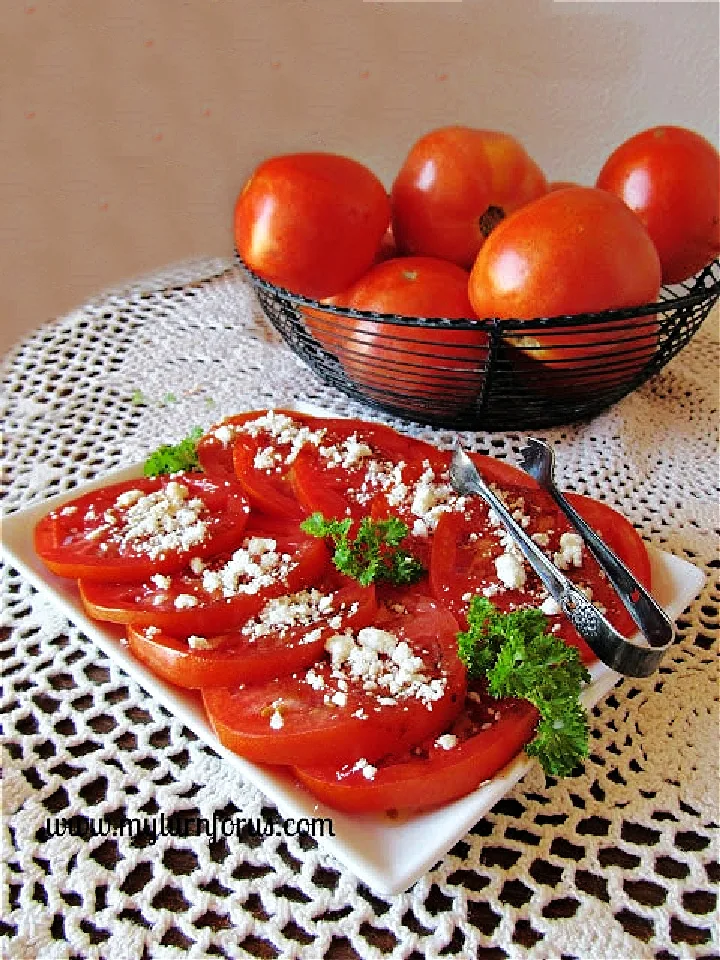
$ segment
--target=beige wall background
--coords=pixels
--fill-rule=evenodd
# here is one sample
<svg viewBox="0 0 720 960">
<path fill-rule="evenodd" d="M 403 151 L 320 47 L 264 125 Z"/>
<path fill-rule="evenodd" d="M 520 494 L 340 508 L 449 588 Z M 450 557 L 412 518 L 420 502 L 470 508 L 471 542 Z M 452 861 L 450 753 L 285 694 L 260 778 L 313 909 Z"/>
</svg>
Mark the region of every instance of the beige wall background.
<svg viewBox="0 0 720 960">
<path fill-rule="evenodd" d="M 231 217 L 235 197 L 252 168 L 266 155 L 318 148 L 346 153 L 368 163 L 389 186 L 412 140 L 433 127 L 455 122 L 507 131 L 519 137 L 551 178 L 592 183 L 608 151 L 632 133 L 658 123 L 681 123 L 718 142 L 718 59 L 720 6 L 715 2 L 554 2 L 550 0 L 386 0 L 2 0 L 0 67 L 0 257 L 0 352 L 30 330 L 68 311 L 104 287 L 188 257 L 232 254 Z"/>
</svg>

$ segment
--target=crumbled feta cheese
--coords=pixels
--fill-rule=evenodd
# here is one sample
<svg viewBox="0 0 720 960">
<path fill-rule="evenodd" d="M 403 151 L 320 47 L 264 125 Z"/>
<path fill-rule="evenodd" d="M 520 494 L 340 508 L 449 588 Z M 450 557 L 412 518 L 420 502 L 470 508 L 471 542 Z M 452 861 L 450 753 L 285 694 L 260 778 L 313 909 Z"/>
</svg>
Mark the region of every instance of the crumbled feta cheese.
<svg viewBox="0 0 720 960">
<path fill-rule="evenodd" d="M 273 447 L 270 446 L 265 448 L 258 450 L 254 458 L 253 465 L 255 469 L 262 470 L 269 470 L 273 468 L 277 459 L 280 459 Z"/>
<path fill-rule="evenodd" d="M 443 734 L 435 740 L 435 746 L 442 749 L 447 750 L 454 748 L 457 744 L 458 740 L 457 736 L 450 734 Z"/>
<path fill-rule="evenodd" d="M 196 596 L 189 594 L 180 594 L 175 597 L 174 604 L 175 608 L 179 610 L 191 608 L 197 606 L 199 601 Z"/>
<path fill-rule="evenodd" d="M 554 616 L 561 613 L 562 609 L 555 599 L 551 596 L 547 596 L 540 605 L 540 609 L 546 616 Z"/>
<path fill-rule="evenodd" d="M 194 650 L 211 650 L 216 648 L 222 641 L 221 637 L 208 638 L 191 634 L 187 639 L 188 646 Z"/>
<path fill-rule="evenodd" d="M 255 537 L 246 540 L 241 548 L 237 549 L 223 566 L 219 568 L 205 567 L 202 572 L 202 587 L 208 593 L 221 593 L 227 598 L 243 594 L 256 594 L 261 590 L 279 582 L 284 583 L 290 571 L 296 566 L 295 562 L 287 562 L 276 552 L 276 540 Z"/>
<path fill-rule="evenodd" d="M 526 581 L 526 572 L 523 564 L 514 554 L 504 553 L 495 559 L 495 566 L 498 577 L 507 589 L 519 589 L 523 587 Z"/>
<path fill-rule="evenodd" d="M 222 424 L 213 431 L 213 436 L 225 447 L 231 443 L 235 435 L 235 429 L 232 425 Z"/>
<path fill-rule="evenodd" d="M 559 569 L 564 570 L 569 569 L 571 566 L 578 567 L 582 566 L 583 559 L 582 554 L 583 543 L 582 539 L 577 533 L 566 532 L 561 535 L 559 543 L 560 550 L 554 554 L 553 560 L 555 564 Z"/>
<path fill-rule="evenodd" d="M 106 511 L 103 518 L 106 523 L 88 532 L 86 536 L 90 539 L 104 537 L 105 549 L 110 542 L 148 556 L 154 559 L 168 551 L 185 552 L 204 541 L 207 531 L 207 526 L 203 518 L 208 509 L 200 498 L 189 498 L 189 487 L 176 481 L 171 481 L 159 490 L 146 494 L 136 488 L 125 491 L 117 497 L 113 509 Z"/>
<path fill-rule="evenodd" d="M 351 631 L 333 636 L 326 641 L 325 648 L 331 657 L 332 665 L 331 679 L 339 683 L 348 679 L 359 680 L 367 693 L 377 691 L 378 703 L 382 705 L 394 705 L 398 699 L 413 697 L 419 699 L 429 710 L 434 701 L 442 698 L 446 685 L 446 677 L 429 679 L 425 672 L 425 664 L 422 658 L 414 654 L 408 643 L 391 632 L 372 627 L 364 627 L 354 636 Z M 335 702 L 332 696 L 328 695 L 328 701 Z"/>
<path fill-rule="evenodd" d="M 325 689 L 325 681 L 323 676 L 318 674 L 312 669 L 307 671 L 305 678 L 305 682 L 313 689 L 318 691 Z"/>
</svg>

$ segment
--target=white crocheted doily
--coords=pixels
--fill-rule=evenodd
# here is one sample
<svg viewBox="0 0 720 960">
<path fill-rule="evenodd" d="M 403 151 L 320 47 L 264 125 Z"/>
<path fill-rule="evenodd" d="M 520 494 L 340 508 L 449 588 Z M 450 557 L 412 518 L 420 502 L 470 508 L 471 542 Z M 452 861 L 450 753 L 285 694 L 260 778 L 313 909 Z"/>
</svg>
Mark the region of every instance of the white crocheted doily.
<svg viewBox="0 0 720 960">
<path fill-rule="evenodd" d="M 129 838 L 45 837 L 47 816 L 129 817 L 212 814 L 241 809 L 246 816 L 273 816 L 264 798 L 144 692 L 11 568 L 5 567 L 0 653 L 3 673 L 3 957 L 284 957 L 319 958 L 526 957 L 631 958 L 712 957 L 720 951 L 716 921 L 718 790 L 717 642 L 720 598 L 718 590 L 718 349 L 713 321 L 708 321 L 683 352 L 653 380 L 589 423 L 538 432 L 555 445 L 562 486 L 600 497 L 626 514 L 649 542 L 697 564 L 709 575 L 702 595 L 680 619 L 678 642 L 653 678 L 623 681 L 592 713 L 592 750 L 582 775 L 559 782 L 547 781 L 537 767 L 406 894 L 381 898 L 356 880 L 307 836 L 261 839 L 250 836 L 221 839 L 160 837 L 154 845 Z M 29 338 L 9 356 L 5 368 L 5 511 L 15 511 L 145 455 L 148 450 L 243 409 L 307 401 L 341 414 L 378 417 L 411 434 L 449 444 L 451 433 L 383 418 L 324 385 L 290 352 L 264 318 L 251 291 L 230 261 L 191 262 L 105 294 Z M 514 460 L 525 434 L 468 432 L 465 439 L 477 449 Z"/>
</svg>

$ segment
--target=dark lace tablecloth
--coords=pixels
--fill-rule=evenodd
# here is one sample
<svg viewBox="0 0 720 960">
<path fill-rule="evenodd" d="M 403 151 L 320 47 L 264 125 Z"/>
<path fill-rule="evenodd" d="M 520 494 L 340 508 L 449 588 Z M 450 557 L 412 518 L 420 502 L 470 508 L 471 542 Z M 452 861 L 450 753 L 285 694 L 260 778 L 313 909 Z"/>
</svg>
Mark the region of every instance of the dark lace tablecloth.
<svg viewBox="0 0 720 960">
<path fill-rule="evenodd" d="M 2 948 L 5 957 L 260 957 L 345 958 L 498 957 L 656 958 L 717 956 L 718 715 L 716 666 L 718 627 L 718 368 L 716 319 L 712 317 L 681 355 L 652 381 L 592 422 L 543 432 L 555 446 L 564 485 L 602 498 L 625 513 L 649 542 L 695 563 L 708 574 L 703 594 L 679 619 L 678 642 L 657 674 L 644 681 L 623 680 L 592 712 L 592 753 L 581 775 L 554 783 L 536 768 L 406 893 L 380 896 L 340 866 L 309 834 L 264 838 L 247 833 L 228 838 L 48 835 L 54 818 L 78 815 L 120 825 L 128 817 L 243 815 L 271 819 L 275 812 L 261 794 L 146 693 L 10 566 L 4 564 L 2 626 L 3 821 Z M 317 381 L 270 329 L 242 277 L 229 261 L 187 263 L 108 292 L 20 343 L 5 363 L 4 413 L 5 513 L 14 512 L 112 469 L 142 459 L 148 450 L 243 409 L 309 401 L 341 415 L 371 413 Z M 465 434 L 474 448 L 514 460 L 524 434 Z M 447 444 L 451 434 L 386 419 L 401 430 Z"/>
</svg>

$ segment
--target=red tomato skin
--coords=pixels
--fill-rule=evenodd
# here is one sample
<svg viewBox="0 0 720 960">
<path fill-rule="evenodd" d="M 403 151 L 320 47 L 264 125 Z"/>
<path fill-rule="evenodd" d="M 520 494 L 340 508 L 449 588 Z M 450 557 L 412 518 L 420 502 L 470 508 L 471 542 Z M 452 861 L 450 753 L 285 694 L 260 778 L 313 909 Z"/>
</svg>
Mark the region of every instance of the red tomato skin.
<svg viewBox="0 0 720 960">
<path fill-rule="evenodd" d="M 306 628 L 290 630 L 284 636 L 276 632 L 251 641 L 239 631 L 221 634 L 211 638 L 216 646 L 208 650 L 192 650 L 185 639 L 164 632 L 149 637 L 143 628 L 128 625 L 127 636 L 131 652 L 157 675 L 184 689 L 220 687 L 243 683 L 259 683 L 309 666 L 322 655 L 329 628 L 326 623 L 319 622 Z M 358 629 L 370 625 L 377 609 L 374 586 L 364 588 L 355 584 L 338 591 L 336 595 L 348 606 L 358 603 L 357 612 L 343 616 L 343 627 Z M 318 627 L 324 628 L 321 637 L 311 641 L 304 639 L 308 632 Z"/>
<path fill-rule="evenodd" d="M 423 256 L 403 256 L 389 259 L 376 264 L 343 294 L 343 306 L 386 314 L 397 314 L 410 317 L 446 317 L 452 319 L 473 318 L 474 314 L 468 296 L 468 272 L 447 261 L 435 257 Z"/>
<path fill-rule="evenodd" d="M 270 282 L 307 297 L 320 298 L 334 295 L 358 279 L 373 263 L 390 220 L 390 202 L 385 188 L 372 171 L 358 161 L 338 155 L 318 152 L 293 154 L 270 158 L 259 165 L 245 185 L 236 202 L 234 217 L 235 242 L 238 253 L 249 267 Z"/>
<path fill-rule="evenodd" d="M 407 635 L 412 649 L 426 649 L 442 659 L 447 678 L 446 693 L 429 711 L 420 701 L 409 699 L 394 707 L 367 707 L 364 719 L 351 714 L 351 706 L 368 703 L 350 688 L 347 701 L 352 705 L 341 709 L 323 702 L 324 691 L 316 691 L 292 677 L 244 688 L 204 689 L 203 699 L 210 722 L 223 745 L 249 760 L 271 764 L 310 766 L 322 763 L 330 756 L 339 763 L 353 762 L 363 757 L 370 761 L 393 750 L 402 751 L 431 736 L 437 735 L 450 724 L 460 711 L 465 697 L 465 669 L 457 656 L 456 645 L 457 621 L 430 598 L 420 598 L 427 605 L 408 614 Z M 270 705 L 282 700 L 287 712 L 282 729 L 273 731 L 269 726 L 268 716 Z M 377 617 L 377 626 L 392 630 L 393 621 Z"/>
<path fill-rule="evenodd" d="M 70 501 L 41 519 L 34 529 L 34 549 L 49 570 L 59 576 L 94 581 L 135 582 L 156 573 L 168 574 L 182 569 L 195 557 L 203 558 L 217 552 L 234 549 L 242 540 L 251 509 L 239 485 L 233 480 L 215 479 L 198 474 L 186 474 L 181 477 L 140 478 L 104 486 Z M 192 495 L 203 498 L 215 514 L 208 520 L 208 532 L 203 541 L 184 551 L 170 550 L 156 557 L 134 551 L 112 548 L 104 553 L 99 546 L 104 539 L 88 537 L 86 532 L 95 526 L 94 521 L 86 525 L 83 518 L 90 508 L 96 511 L 100 522 L 105 510 L 114 507 L 117 497 L 131 490 L 141 490 L 145 495 L 159 490 L 172 480 L 179 480 L 190 488 Z"/>
<path fill-rule="evenodd" d="M 607 159 L 598 176 L 597 186 L 618 196 L 641 220 L 657 248 L 662 266 L 663 282 L 670 284 L 687 280 L 720 254 L 720 155 L 714 145 L 696 132 L 676 126 L 659 126 L 641 132 L 622 143 Z"/>
<path fill-rule="evenodd" d="M 597 188 L 571 187 L 554 191 L 514 213 L 496 227 L 478 255 L 469 282 L 469 297 L 478 316 L 526 320 L 638 306 L 657 302 L 661 281 L 659 256 L 645 228 L 620 200 Z M 596 375 L 598 365 L 612 364 L 604 384 L 626 381 L 646 364 L 656 350 L 658 325 L 654 316 L 627 321 L 607 321 L 573 328 L 572 335 L 533 328 L 527 335 L 506 338 L 531 361 L 558 367 L 557 386 L 583 382 L 583 373 Z M 562 378 L 569 369 L 575 376 Z"/>
<path fill-rule="evenodd" d="M 482 330 L 454 330 L 451 326 L 438 329 L 395 325 L 382 321 L 343 318 L 341 340 L 334 351 L 353 381 L 375 393 L 398 392 L 400 399 L 409 396 L 432 401 L 442 398 L 450 408 L 464 405 L 477 396 L 482 386 L 482 376 L 487 360 L 488 334 Z M 342 306 L 384 314 L 430 318 L 471 319 L 475 316 L 468 297 L 468 273 L 453 263 L 433 257 L 410 256 L 391 259 L 376 265 L 345 293 Z"/>
<path fill-rule="evenodd" d="M 504 133 L 459 126 L 450 126 L 433 130 L 419 139 L 412 147 L 393 185 L 391 193 L 393 233 L 400 253 L 437 257 L 451 261 L 468 270 L 498 217 L 506 215 L 547 192 L 547 181 L 541 170 L 515 138 Z"/>
<path fill-rule="evenodd" d="M 507 218 L 497 226 L 479 254 L 470 276 L 469 295 L 477 316 L 484 317 L 527 319 L 585 313 L 652 303 L 657 299 L 661 278 L 659 257 L 647 232 L 618 199 L 596 188 L 569 187 L 550 193 Z"/>
<path fill-rule="evenodd" d="M 360 770 L 337 778 L 338 766 L 295 769 L 296 778 L 310 790 L 316 798 L 341 811 L 354 814 L 394 811 L 413 813 L 449 803 L 470 793 L 515 758 L 532 737 L 538 718 L 537 712 L 527 701 L 497 701 L 501 717 L 490 729 L 479 732 L 448 750 L 433 748 L 427 758 L 414 758 L 410 754 L 395 761 L 379 762 L 373 779 L 366 779 Z"/>
</svg>

